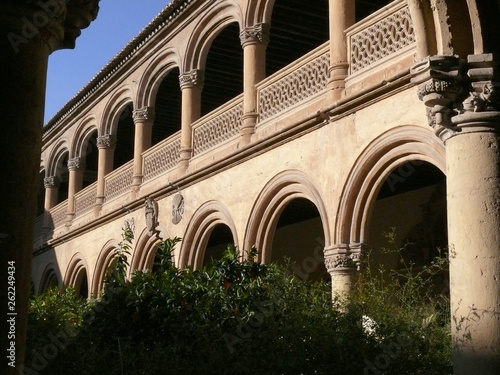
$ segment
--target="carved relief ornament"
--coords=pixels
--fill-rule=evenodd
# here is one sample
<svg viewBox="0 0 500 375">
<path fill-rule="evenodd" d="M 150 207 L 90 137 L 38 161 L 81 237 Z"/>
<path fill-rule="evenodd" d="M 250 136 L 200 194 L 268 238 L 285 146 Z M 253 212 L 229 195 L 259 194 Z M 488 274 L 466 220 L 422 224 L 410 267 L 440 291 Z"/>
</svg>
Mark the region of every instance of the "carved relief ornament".
<svg viewBox="0 0 500 375">
<path fill-rule="evenodd" d="M 263 23 L 259 23 L 253 26 L 245 28 L 244 30 L 240 32 L 240 39 L 242 46 L 249 44 L 269 44 L 270 29 L 270 25 Z"/>
<path fill-rule="evenodd" d="M 203 70 L 198 69 L 194 69 L 186 73 L 180 75 L 179 78 L 180 88 L 183 89 L 189 87 L 197 87 L 201 88 L 203 87 L 204 79 L 204 74 Z"/>
<path fill-rule="evenodd" d="M 104 134 L 106 135 L 100 136 L 97 139 L 97 146 L 99 149 L 104 148 L 114 148 L 116 144 L 116 139 L 113 135 L 109 134 Z"/>
<path fill-rule="evenodd" d="M 357 269 L 356 263 L 351 255 L 345 254 L 335 254 L 337 255 L 330 256 L 325 258 L 325 265 L 328 271 L 330 272 L 343 269 Z"/>
<path fill-rule="evenodd" d="M 76 158 L 69 159 L 67 165 L 69 170 L 80 170 L 85 168 L 85 159 L 81 157 L 74 157 Z"/>
<path fill-rule="evenodd" d="M 133 111 L 133 118 L 134 122 L 143 121 L 153 121 L 155 113 L 154 108 L 149 106 L 144 107 Z"/>
<path fill-rule="evenodd" d="M 184 213 L 184 200 L 183 196 L 179 193 L 173 197 L 172 204 L 172 220 L 173 224 L 179 224 L 182 219 L 182 217 Z"/>
<path fill-rule="evenodd" d="M 145 216 L 146 226 L 148 230 L 148 234 L 152 236 L 157 232 L 157 228 L 159 224 L 158 219 L 159 210 L 158 209 L 158 205 L 156 201 L 149 197 L 147 197 L 145 201 Z"/>
<path fill-rule="evenodd" d="M 47 188 L 51 188 L 56 186 L 57 184 L 57 177 L 55 176 L 44 177 L 44 187 Z"/>
</svg>

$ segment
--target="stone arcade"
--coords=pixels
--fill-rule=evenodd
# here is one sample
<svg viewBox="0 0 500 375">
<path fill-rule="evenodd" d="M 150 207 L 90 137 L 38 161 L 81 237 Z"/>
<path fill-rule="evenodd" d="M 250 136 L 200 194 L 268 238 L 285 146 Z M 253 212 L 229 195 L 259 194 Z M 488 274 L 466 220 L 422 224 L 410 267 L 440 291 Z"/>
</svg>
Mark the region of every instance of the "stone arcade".
<svg viewBox="0 0 500 375">
<path fill-rule="evenodd" d="M 230 242 L 245 250 L 256 244 L 263 262 L 292 257 L 308 278 L 332 277 L 332 293 L 348 293 L 363 253 L 382 244 L 382 233 L 394 226 L 400 242 L 409 239 L 415 245 L 408 254 L 418 265 L 430 261 L 438 246 L 447 247 L 450 255 L 449 277 L 443 274 L 442 289 L 450 292 L 455 374 L 497 375 L 500 367 L 500 214 L 499 137 L 500 115 L 499 85 L 500 11 L 497 1 L 461 0 L 398 0 L 394 1 L 322 0 L 174 0 L 44 127 L 39 180 L 39 207 L 36 221 L 32 281 L 35 292 L 40 293 L 51 285 L 72 285 L 84 296 L 98 295 L 125 222 L 135 231 L 130 271 L 153 266 L 155 244 L 162 238 L 178 236 L 184 238 L 175 255 L 176 265 L 200 267 Z M 394 266 L 392 257 L 374 252 L 378 262 Z"/>
</svg>

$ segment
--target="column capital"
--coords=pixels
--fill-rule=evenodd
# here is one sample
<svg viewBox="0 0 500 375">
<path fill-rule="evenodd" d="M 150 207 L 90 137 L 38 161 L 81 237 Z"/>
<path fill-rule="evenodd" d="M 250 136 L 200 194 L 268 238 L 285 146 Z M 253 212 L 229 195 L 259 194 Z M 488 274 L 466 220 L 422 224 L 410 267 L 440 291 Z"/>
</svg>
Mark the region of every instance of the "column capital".
<svg viewBox="0 0 500 375">
<path fill-rule="evenodd" d="M 365 245 L 361 243 L 354 243 L 350 245 L 346 244 L 338 244 L 324 249 L 325 261 L 325 265 L 329 273 L 352 271 L 359 270 L 361 267 L 361 260 Z"/>
<path fill-rule="evenodd" d="M 69 159 L 67 164 L 68 170 L 81 170 L 85 169 L 85 158 L 81 157 L 74 157 L 76 158 Z"/>
<path fill-rule="evenodd" d="M 57 176 L 50 176 L 44 178 L 44 186 L 46 189 L 49 188 L 57 187 L 58 185 L 58 180 Z"/>
<path fill-rule="evenodd" d="M 429 124 L 435 131 L 436 135 L 444 141 L 456 135 L 479 131 L 497 131 L 500 115 L 500 71 L 497 60 L 493 54 L 468 55 L 467 61 L 462 60 L 456 56 L 447 55 L 441 56 L 429 56 L 416 63 L 411 69 L 412 77 L 412 82 L 418 85 L 418 97 L 426 104 Z"/>
<path fill-rule="evenodd" d="M 270 33 L 270 25 L 265 23 L 258 23 L 253 26 L 247 27 L 240 32 L 240 40 L 243 47 L 247 45 L 254 44 L 262 44 L 266 45 L 269 43 Z"/>
<path fill-rule="evenodd" d="M 150 106 L 146 106 L 139 109 L 134 110 L 133 113 L 133 117 L 134 123 L 141 122 L 150 121 L 154 121 L 155 111 L 154 107 Z"/>
<path fill-rule="evenodd" d="M 182 91 L 184 88 L 188 88 L 197 87 L 201 89 L 203 87 L 204 79 L 204 71 L 199 69 L 192 69 L 191 71 L 181 74 L 179 77 L 180 87 Z"/>
<path fill-rule="evenodd" d="M 40 39 L 48 46 L 51 52 L 63 48 L 74 48 L 76 39 L 81 34 L 81 30 L 87 27 L 97 16 L 99 8 L 99 0 L 81 0 L 75 1 L 59 0 L 43 1 L 21 0 L 11 1 L 5 0 L 0 3 L 0 35 L 6 35 L 13 49 L 17 54 L 26 44 Z"/>
<path fill-rule="evenodd" d="M 105 134 L 105 135 L 97 137 L 97 145 L 98 149 L 105 149 L 114 148 L 116 145 L 116 138 L 114 135 L 110 134 Z"/>
</svg>

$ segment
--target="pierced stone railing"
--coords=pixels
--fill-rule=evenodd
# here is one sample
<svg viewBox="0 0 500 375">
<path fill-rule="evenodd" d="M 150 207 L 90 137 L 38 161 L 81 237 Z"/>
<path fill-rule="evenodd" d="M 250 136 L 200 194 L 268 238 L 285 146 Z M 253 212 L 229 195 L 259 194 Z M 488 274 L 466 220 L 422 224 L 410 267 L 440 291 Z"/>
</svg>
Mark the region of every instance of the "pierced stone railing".
<svg viewBox="0 0 500 375">
<path fill-rule="evenodd" d="M 346 34 L 348 42 L 350 74 L 356 73 L 383 62 L 391 57 L 394 57 L 416 45 L 415 32 L 409 9 L 406 1 L 403 0 L 394 2 L 347 29 Z"/>
<path fill-rule="evenodd" d="M 197 155 L 212 148 L 233 137 L 238 135 L 242 124 L 243 106 L 243 94 L 242 94 L 200 119 L 193 124 L 193 155 Z"/>
<path fill-rule="evenodd" d="M 156 145 L 152 147 L 143 153 L 143 182 L 147 181 L 175 167 L 179 161 L 180 155 L 181 135 L 179 131 Z"/>
<path fill-rule="evenodd" d="M 97 182 L 93 183 L 84 189 L 75 194 L 75 217 L 82 215 L 89 211 L 93 208 L 96 201 L 97 193 Z"/>
<path fill-rule="evenodd" d="M 291 107 L 303 101 L 312 97 L 326 89 L 328 81 L 330 61 L 330 56 L 328 43 L 325 43 L 296 61 L 264 80 L 257 86 L 259 106 L 259 121 L 263 121 L 278 114 Z"/>
<path fill-rule="evenodd" d="M 133 172 L 133 159 L 125 164 L 114 171 L 105 176 L 105 197 L 106 201 L 111 200 L 130 190 L 132 184 Z"/>
<path fill-rule="evenodd" d="M 66 200 L 54 207 L 50 210 L 50 214 L 52 223 L 52 228 L 55 229 L 59 227 L 66 222 L 67 216 L 67 207 L 68 203 L 67 200 Z"/>
</svg>

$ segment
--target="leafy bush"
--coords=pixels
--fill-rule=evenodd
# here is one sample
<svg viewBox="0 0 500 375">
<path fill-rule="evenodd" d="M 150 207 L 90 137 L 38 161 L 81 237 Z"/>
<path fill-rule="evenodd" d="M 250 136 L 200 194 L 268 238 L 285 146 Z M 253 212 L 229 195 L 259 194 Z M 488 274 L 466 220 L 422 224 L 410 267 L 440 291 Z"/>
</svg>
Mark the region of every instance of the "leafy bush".
<svg viewBox="0 0 500 375">
<path fill-rule="evenodd" d="M 377 367 L 388 346 L 393 348 L 384 374 L 441 374 L 450 361 L 448 329 L 440 324 L 437 318 L 422 322 L 422 317 L 433 313 L 431 300 L 395 300 L 389 296 L 389 282 L 381 283 L 369 274 L 360 278 L 348 309 L 337 310 L 332 307 L 330 286 L 326 283 L 309 283 L 294 276 L 283 267 L 273 264 L 262 265 L 251 260 L 242 261 L 235 247 L 229 247 L 222 258 L 199 270 L 179 269 L 173 266 L 172 255 L 179 238 L 168 239 L 160 244 L 154 270 L 137 271 L 129 282 L 125 279 L 128 245 L 132 237 L 126 233 L 119 249 L 117 266 L 109 275 L 103 297 L 78 310 L 80 330 L 62 352 L 42 369 L 44 374 L 157 374 L 344 374 L 381 373 Z M 361 323 L 363 315 L 372 317 L 378 324 L 370 333 Z M 45 321 L 50 315 L 49 310 L 41 314 L 31 311 L 31 319 Z M 392 341 L 400 339 L 402 333 L 406 339 L 404 347 L 395 350 Z M 373 363 L 377 372 L 367 367 L 368 362 Z M 250 260 L 256 255 L 253 248 L 249 254 Z M 413 275 L 415 283 L 423 275 Z M 39 331 L 31 330 L 30 335 L 38 335 Z M 419 294 L 420 287 L 409 292 Z M 400 286 L 410 285 L 397 280 Z M 80 302 L 74 301 L 76 309 Z"/>
</svg>

